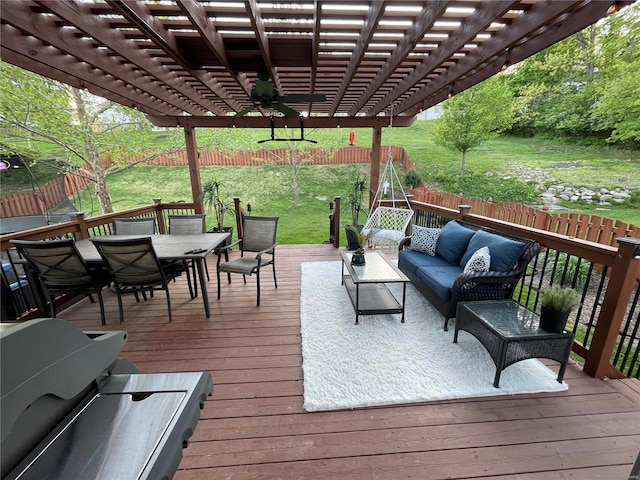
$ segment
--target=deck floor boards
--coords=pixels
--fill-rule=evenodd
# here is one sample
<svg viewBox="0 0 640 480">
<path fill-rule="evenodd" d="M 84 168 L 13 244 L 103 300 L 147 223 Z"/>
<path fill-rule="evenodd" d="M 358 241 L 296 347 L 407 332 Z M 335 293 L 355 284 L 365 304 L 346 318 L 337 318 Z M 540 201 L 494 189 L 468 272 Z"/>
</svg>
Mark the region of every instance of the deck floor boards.
<svg viewBox="0 0 640 480">
<path fill-rule="evenodd" d="M 119 325 L 115 295 L 105 292 L 108 326 L 99 326 L 97 306 L 84 300 L 59 314 L 84 330 L 127 330 L 129 339 L 122 353 L 143 372 L 211 371 L 214 381 L 214 394 L 202 410 L 200 420 L 174 479 L 179 480 L 224 479 L 410 479 L 478 478 L 495 480 L 508 478 L 547 479 L 626 479 L 640 450 L 640 381 L 630 379 L 602 381 L 586 376 L 577 365 L 570 365 L 565 376 L 569 389 L 565 392 L 489 397 L 327 412 L 306 413 L 302 407 L 303 382 L 300 330 L 300 264 L 306 261 L 339 260 L 339 251 L 328 245 L 279 245 L 277 252 L 278 289 L 274 288 L 271 273 L 263 274 L 261 307 L 256 306 L 255 278 L 233 277 L 231 286 L 223 278 L 221 298 L 218 302 L 214 258 L 209 259 L 211 280 L 208 284 L 211 318 L 205 319 L 201 297 L 191 301 L 183 277 L 170 287 L 174 322 L 169 323 L 163 293 L 146 302 L 136 303 L 133 298 L 125 299 L 125 325 Z M 543 361 L 555 370 L 555 362 Z"/>
</svg>

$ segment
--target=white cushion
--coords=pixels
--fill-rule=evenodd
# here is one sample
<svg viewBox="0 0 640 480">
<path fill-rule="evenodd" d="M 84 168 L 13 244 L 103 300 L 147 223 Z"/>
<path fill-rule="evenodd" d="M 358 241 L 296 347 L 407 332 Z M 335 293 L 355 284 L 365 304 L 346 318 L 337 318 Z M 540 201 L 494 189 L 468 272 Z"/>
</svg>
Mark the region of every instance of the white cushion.
<svg viewBox="0 0 640 480">
<path fill-rule="evenodd" d="M 397 243 L 405 237 L 404 232 L 394 230 L 382 229 L 373 229 L 373 234 L 371 237 L 372 240 L 379 239 L 386 240 Z M 362 233 L 366 235 L 370 233 L 371 229 L 362 229 Z"/>
<path fill-rule="evenodd" d="M 410 249 L 416 251 L 428 254 L 435 257 L 436 251 L 436 245 L 442 229 L 440 228 L 429 228 L 413 225 L 412 230 Z"/>
<path fill-rule="evenodd" d="M 488 247 L 482 247 L 474 252 L 466 264 L 462 273 L 477 272 L 485 272 L 489 271 L 491 260 L 490 252 Z"/>
</svg>

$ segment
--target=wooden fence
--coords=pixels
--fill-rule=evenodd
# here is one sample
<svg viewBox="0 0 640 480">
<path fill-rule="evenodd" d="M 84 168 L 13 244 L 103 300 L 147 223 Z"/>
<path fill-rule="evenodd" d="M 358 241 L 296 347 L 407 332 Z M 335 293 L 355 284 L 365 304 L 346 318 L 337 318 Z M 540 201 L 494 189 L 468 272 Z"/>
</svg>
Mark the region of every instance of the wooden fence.
<svg viewBox="0 0 640 480">
<path fill-rule="evenodd" d="M 64 175 L 50 181 L 31 192 L 26 192 L 5 196 L 0 199 L 0 218 L 5 218 L 21 216 L 41 215 L 75 195 L 90 182 L 88 174 L 81 168 L 73 172 L 66 172 Z"/>
<path fill-rule="evenodd" d="M 546 205 L 541 208 L 534 207 L 516 203 L 494 203 L 491 199 L 487 200 L 448 193 L 436 192 L 431 192 L 423 188 L 418 188 L 411 191 L 414 201 L 435 205 L 455 210 L 461 205 L 470 205 L 472 213 L 491 218 L 566 236 L 582 240 L 586 240 L 604 245 L 617 247 L 618 243 L 615 239 L 619 237 L 640 237 L 640 227 L 620 221 L 594 215 L 575 213 L 552 213 Z"/>
</svg>

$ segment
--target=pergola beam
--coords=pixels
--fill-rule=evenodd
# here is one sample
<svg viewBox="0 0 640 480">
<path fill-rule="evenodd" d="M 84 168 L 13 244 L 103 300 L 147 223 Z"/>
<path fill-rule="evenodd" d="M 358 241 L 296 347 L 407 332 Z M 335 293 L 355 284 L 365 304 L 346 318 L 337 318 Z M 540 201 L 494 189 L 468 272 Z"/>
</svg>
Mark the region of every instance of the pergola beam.
<svg viewBox="0 0 640 480">
<path fill-rule="evenodd" d="M 223 117 L 203 116 L 169 116 L 147 115 L 147 119 L 154 125 L 160 127 L 219 128 L 271 128 L 271 117 L 260 117 L 256 116 L 246 117 L 235 117 L 227 116 Z M 399 116 L 393 117 L 383 116 L 375 117 L 306 117 L 302 118 L 305 128 L 375 128 L 392 126 L 397 127 L 409 127 L 415 120 L 416 116 Z M 274 116 L 273 121 L 274 128 L 297 128 L 301 125 L 299 119 Z"/>
</svg>

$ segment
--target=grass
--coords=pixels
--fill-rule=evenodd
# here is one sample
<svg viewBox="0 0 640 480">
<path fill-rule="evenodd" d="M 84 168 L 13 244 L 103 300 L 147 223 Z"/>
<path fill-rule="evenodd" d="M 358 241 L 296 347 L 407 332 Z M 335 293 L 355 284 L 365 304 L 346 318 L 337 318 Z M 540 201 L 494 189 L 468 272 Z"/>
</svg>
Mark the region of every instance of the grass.
<svg viewBox="0 0 640 480">
<path fill-rule="evenodd" d="M 245 167 L 226 166 L 220 167 L 202 167 L 200 172 L 203 182 L 215 174 L 223 183 L 231 205 L 233 196 L 239 197 L 245 210 L 250 203 L 253 215 L 280 216 L 277 241 L 282 244 L 317 244 L 329 239 L 329 203 L 337 196 L 345 196 L 348 192 L 351 181 L 359 173 L 366 172 L 367 166 L 350 164 L 331 166 L 306 166 L 299 171 L 300 205 L 293 205 L 291 176 L 288 167 L 273 166 Z M 188 170 L 183 167 L 139 166 L 108 178 L 108 186 L 114 201 L 114 208 L 119 211 L 151 203 L 153 198 L 160 198 L 165 202 L 181 200 L 191 201 L 191 197 Z M 90 216 L 99 214 L 99 207 L 87 190 L 75 203 L 78 209 Z M 207 227 L 214 227 L 215 219 L 212 212 L 207 212 Z M 344 201 L 341 216 L 346 221 L 350 218 L 347 206 Z M 230 215 L 225 217 L 225 225 L 232 226 L 235 220 Z"/>
<path fill-rule="evenodd" d="M 419 121 L 406 128 L 386 128 L 383 132 L 383 145 L 390 143 L 403 146 L 408 152 L 419 174 L 432 189 L 451 191 L 469 196 L 491 197 L 496 201 L 534 202 L 535 186 L 513 173 L 515 164 L 542 169 L 550 177 L 568 186 L 582 186 L 594 189 L 619 187 L 640 191 L 640 153 L 605 147 L 577 145 L 558 139 L 501 136 L 468 153 L 464 182 L 459 179 L 460 154 L 446 150 L 432 143 L 433 121 Z M 201 177 L 204 182 L 215 173 L 223 179 L 230 197 L 239 196 L 244 205 L 251 204 L 255 215 L 280 215 L 281 243 L 318 243 L 328 238 L 328 204 L 337 194 L 345 198 L 349 191 L 348 185 L 359 171 L 368 173 L 368 167 L 361 165 L 339 166 L 306 166 L 300 172 L 301 205 L 293 205 L 290 173 L 287 167 L 264 166 L 256 167 L 201 167 Z M 150 203 L 154 197 L 166 201 L 191 200 L 188 168 L 139 166 L 109 177 L 108 184 L 116 210 L 121 210 Z M 640 226 L 640 192 L 630 202 L 603 207 L 581 203 L 565 205 L 571 210 L 609 217 Z M 14 171 L 11 177 L 2 176 L 2 195 L 32 189 L 29 177 L 19 178 Z M 76 202 L 76 208 L 89 216 L 99 214 L 99 204 L 89 188 Z M 319 146 L 327 139 L 347 146 L 350 129 L 318 132 Z M 371 147 L 372 130 L 355 128 L 355 145 Z M 40 184 L 52 172 L 40 171 L 43 164 L 39 162 L 33 169 Z M 577 164 L 580 168 L 563 168 L 570 164 Z M 348 212 L 342 211 L 343 218 L 348 219 Z"/>
</svg>

